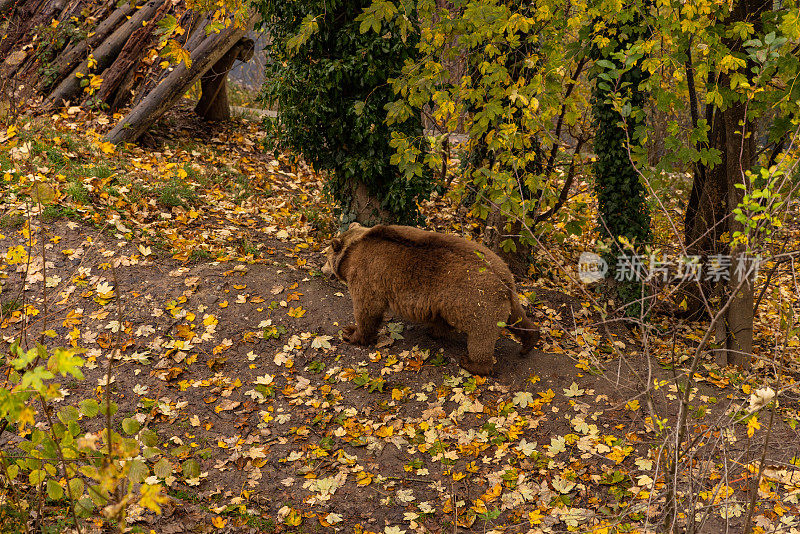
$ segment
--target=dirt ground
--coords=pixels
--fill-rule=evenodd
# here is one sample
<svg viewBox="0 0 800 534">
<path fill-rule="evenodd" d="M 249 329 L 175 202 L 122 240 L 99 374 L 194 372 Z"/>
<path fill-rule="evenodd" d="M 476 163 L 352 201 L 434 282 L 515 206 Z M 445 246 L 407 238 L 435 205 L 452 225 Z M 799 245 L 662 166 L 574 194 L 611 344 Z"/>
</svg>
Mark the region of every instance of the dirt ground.
<svg viewBox="0 0 800 534">
<path fill-rule="evenodd" d="M 644 408 L 646 384 L 664 383 L 659 411 L 673 421 L 677 412 L 675 370 L 661 361 L 644 359 L 636 335 L 617 324 L 604 336 L 587 304 L 550 284 L 523 279 L 520 292 L 537 291 L 528 312 L 542 326 L 542 345 L 525 359 L 518 355 L 519 344 L 508 335 L 498 342 L 494 377 L 472 377 L 456 363 L 466 349 L 464 339 L 436 340 L 422 327 L 389 318 L 375 347 L 355 347 L 340 341 L 340 329 L 354 320 L 347 287 L 320 274 L 324 241 L 269 225 L 290 210 L 281 198 L 308 193 L 289 183 L 272 182 L 272 203 L 258 206 L 238 218 L 212 209 L 181 235 L 212 234 L 222 242 L 248 238 L 259 254 L 223 257 L 169 252 L 127 237 L 118 225 L 99 225 L 75 218 L 33 219 L 30 235 L 23 227 L 1 228 L 0 257 L 7 259 L 14 248 L 29 245 L 31 234 L 44 243 L 45 266 L 36 247 L 27 263 L 0 263 L 3 302 L 13 298 L 20 309 L 3 314 L 0 332 L 6 342 L 34 343 L 43 330 L 55 331 L 47 346 L 85 347 L 85 380 L 64 379 L 62 403 L 75 405 L 85 398 L 102 398 L 108 358 L 122 348 L 112 363 L 113 397 L 119 408 L 115 421 L 131 416 L 158 435 L 157 453 L 146 460 L 171 499 L 159 517 L 133 504 L 130 524 L 160 533 L 197 532 L 465 532 L 654 531 L 663 503 L 658 445 L 664 440 Z M 784 419 L 776 427 L 768 458 L 776 482 L 757 517 L 791 527 L 790 515 L 798 512 L 792 463 L 799 441 Z M 696 403 L 707 408 L 693 415 L 702 429 L 714 428 L 742 398 L 742 382 L 710 365 L 700 371 Z M 759 446 L 735 439 L 723 449 L 745 475 L 730 486 L 738 506 L 747 502 L 749 462 L 759 454 Z M 695 490 L 714 492 L 723 465 L 697 451 L 685 467 L 701 481 Z M 704 530 L 740 526 L 741 514 L 722 519 L 717 512 Z M 7 431 L 1 438 L 8 444 L 20 439 Z M 155 229 L 173 241 L 169 225 Z M 87 430 L 99 430 L 99 423 L 89 422 Z M 188 459 L 200 470 L 186 469 Z"/>
</svg>

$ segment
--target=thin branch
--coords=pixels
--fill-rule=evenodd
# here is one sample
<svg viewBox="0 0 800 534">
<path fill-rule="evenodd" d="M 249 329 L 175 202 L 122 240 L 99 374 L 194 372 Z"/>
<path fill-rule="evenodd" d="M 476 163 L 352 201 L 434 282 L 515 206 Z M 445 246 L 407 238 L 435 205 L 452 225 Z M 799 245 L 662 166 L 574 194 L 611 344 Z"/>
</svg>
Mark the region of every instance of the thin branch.
<svg viewBox="0 0 800 534">
<path fill-rule="evenodd" d="M 536 224 L 547 219 L 560 209 L 569 197 L 569 192 L 572 186 L 575 177 L 576 157 L 582 146 L 584 141 L 579 139 L 574 150 L 567 177 L 558 199 L 556 203 L 545 212 L 535 217 L 534 224 Z"/>
</svg>

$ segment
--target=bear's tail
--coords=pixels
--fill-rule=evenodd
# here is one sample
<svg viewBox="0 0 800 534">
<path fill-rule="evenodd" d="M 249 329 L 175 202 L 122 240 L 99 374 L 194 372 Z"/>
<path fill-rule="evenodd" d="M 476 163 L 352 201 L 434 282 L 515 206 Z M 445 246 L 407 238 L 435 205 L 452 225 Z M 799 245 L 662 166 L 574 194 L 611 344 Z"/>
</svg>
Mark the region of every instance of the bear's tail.
<svg viewBox="0 0 800 534">
<path fill-rule="evenodd" d="M 530 352 L 538 341 L 540 337 L 540 332 L 531 319 L 526 315 L 524 310 L 515 295 L 513 295 L 512 302 L 512 308 L 508 323 L 509 330 L 520 338 L 522 343 L 521 354 L 526 354 Z"/>
</svg>

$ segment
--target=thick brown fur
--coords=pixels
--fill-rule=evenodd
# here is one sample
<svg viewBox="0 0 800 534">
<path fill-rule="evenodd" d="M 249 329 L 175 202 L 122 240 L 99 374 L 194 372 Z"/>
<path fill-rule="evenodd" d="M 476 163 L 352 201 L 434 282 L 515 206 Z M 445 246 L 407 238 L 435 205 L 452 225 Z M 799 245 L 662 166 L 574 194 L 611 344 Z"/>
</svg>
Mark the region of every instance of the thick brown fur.
<svg viewBox="0 0 800 534">
<path fill-rule="evenodd" d="M 387 308 L 408 321 L 431 324 L 436 333 L 443 334 L 451 328 L 466 333 L 468 338 L 468 356 L 460 361 L 462 367 L 474 374 L 489 374 L 492 370 L 495 344 L 501 333 L 498 323 L 503 322 L 522 339 L 522 353 L 527 354 L 539 338 L 539 333 L 534 324 L 525 314 L 517 295 L 513 277 L 508 267 L 498 256 L 482 245 L 451 235 L 430 232 L 407 226 L 381 225 L 369 228 L 353 223 L 350 229 L 331 241 L 323 273 L 334 275 L 347 284 L 352 298 L 356 324 L 343 328 L 343 338 L 350 343 L 364 345 L 373 343 Z"/>
</svg>

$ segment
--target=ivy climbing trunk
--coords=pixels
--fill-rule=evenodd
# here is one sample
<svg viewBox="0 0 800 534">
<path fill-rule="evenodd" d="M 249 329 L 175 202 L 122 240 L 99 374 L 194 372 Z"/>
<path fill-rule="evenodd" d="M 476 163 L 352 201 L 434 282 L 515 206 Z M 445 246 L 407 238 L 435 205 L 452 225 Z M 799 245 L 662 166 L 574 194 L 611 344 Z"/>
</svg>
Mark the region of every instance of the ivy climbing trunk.
<svg viewBox="0 0 800 534">
<path fill-rule="evenodd" d="M 617 292 L 629 316 L 639 316 L 642 311 L 641 301 L 643 286 L 637 275 L 637 265 L 630 256 L 639 253 L 650 237 L 650 216 L 645 197 L 646 191 L 631 160 L 631 145 L 638 142 L 635 132 L 644 120 L 643 110 L 647 95 L 639 89 L 643 74 L 639 60 L 626 70 L 619 59 L 614 58 L 614 53 L 626 51 L 629 45 L 642 38 L 646 26 L 636 16 L 624 23 L 618 23 L 616 34 L 621 39 L 612 41 L 604 50 L 592 49 L 596 60 L 595 81 L 592 93 L 592 115 L 595 129 L 594 148 L 596 159 L 594 164 L 595 188 L 598 199 L 599 220 L 598 225 L 600 234 L 613 239 L 612 253 L 605 259 L 609 262 L 609 272 L 618 275 Z M 615 270 L 618 258 L 627 256 L 632 259 L 624 272 Z M 622 96 L 622 112 L 616 108 L 612 100 L 614 95 Z M 620 238 L 633 245 L 634 250 L 627 249 Z M 627 127 L 619 126 L 622 120 Z"/>
<path fill-rule="evenodd" d="M 538 135 L 531 132 L 526 110 L 513 105 L 515 99 L 510 96 L 505 98 L 504 106 L 512 111 L 509 116 L 498 114 L 482 128 L 472 143 L 472 148 L 466 162 L 466 169 L 475 178 L 474 191 L 466 200 L 469 204 L 488 205 L 483 243 L 501 257 L 516 276 L 527 276 L 532 258 L 531 240 L 528 232 L 533 230 L 534 220 L 531 216 L 534 210 L 535 200 L 538 192 L 529 186 L 529 182 L 538 182 L 544 170 L 544 156 Z M 506 78 L 500 83 L 516 84 L 536 76 L 539 66 L 530 62 L 540 51 L 536 28 L 518 29 L 517 40 L 503 45 L 502 64 Z M 488 137 L 494 137 L 505 121 L 511 123 L 518 131 L 528 133 L 527 141 L 513 148 L 504 147 L 499 151 L 489 146 Z M 486 73 L 480 65 L 487 60 L 482 45 L 470 51 L 469 60 L 470 73 L 477 84 L 484 83 L 483 77 L 497 79 L 497 73 Z M 484 184 L 487 174 L 495 185 L 500 185 L 521 202 L 502 202 L 486 193 Z M 531 17 L 535 15 L 535 7 L 518 0 L 507 0 L 507 6 L 517 15 Z M 473 116 L 482 112 L 483 104 L 475 104 L 470 107 L 469 114 Z M 510 153 L 498 154 L 504 150 L 513 153 L 513 158 Z"/>
</svg>

